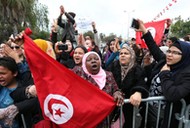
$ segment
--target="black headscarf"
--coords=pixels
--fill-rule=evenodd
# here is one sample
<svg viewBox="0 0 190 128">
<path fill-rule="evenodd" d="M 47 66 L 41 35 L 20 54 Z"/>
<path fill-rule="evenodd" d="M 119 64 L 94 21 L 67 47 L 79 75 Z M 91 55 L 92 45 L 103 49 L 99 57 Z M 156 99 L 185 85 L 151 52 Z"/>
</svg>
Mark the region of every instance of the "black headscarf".
<svg viewBox="0 0 190 128">
<path fill-rule="evenodd" d="M 182 54 L 182 56 L 181 60 L 177 63 L 173 65 L 169 66 L 171 67 L 171 71 L 174 73 L 176 73 L 178 70 L 183 69 L 188 66 L 190 65 L 190 44 L 186 42 L 182 41 L 178 41 L 176 42 L 171 46 L 174 46 L 181 50 Z"/>
</svg>

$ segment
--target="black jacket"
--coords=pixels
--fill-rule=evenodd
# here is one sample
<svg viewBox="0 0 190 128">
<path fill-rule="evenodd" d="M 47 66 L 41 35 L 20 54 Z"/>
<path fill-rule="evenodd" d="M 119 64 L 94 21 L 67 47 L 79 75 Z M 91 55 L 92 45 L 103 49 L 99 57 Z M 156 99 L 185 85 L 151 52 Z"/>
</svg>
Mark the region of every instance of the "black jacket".
<svg viewBox="0 0 190 128">
<path fill-rule="evenodd" d="M 68 22 L 63 23 L 62 20 L 62 16 L 61 14 L 58 18 L 58 25 L 64 29 L 63 31 L 62 38 L 62 42 L 63 42 L 67 41 L 65 40 L 68 39 L 72 42 L 76 42 L 75 37 L 75 31 L 73 25 L 75 24 L 75 20 L 74 19 L 70 14 L 66 13 L 65 14 L 66 18 L 67 16 Z"/>
<path fill-rule="evenodd" d="M 146 85 L 143 77 L 142 76 L 143 71 L 141 67 L 138 65 L 134 65 L 134 67 L 130 70 L 129 71 L 123 80 L 122 82 L 121 77 L 121 67 L 118 59 L 117 61 L 115 61 L 109 66 L 107 70 L 111 71 L 112 72 L 116 82 L 119 88 L 125 94 L 125 98 L 129 99 L 132 94 L 137 91 L 140 92 L 141 92 L 143 98 L 149 97 L 148 96 L 149 94 L 146 88 Z M 132 128 L 133 116 L 133 106 L 131 104 L 127 103 L 128 104 L 124 104 L 123 109 L 123 111 L 125 119 L 124 127 Z"/>
<path fill-rule="evenodd" d="M 121 89 L 125 94 L 125 98 L 129 98 L 131 94 L 132 94 L 136 91 L 138 91 L 142 93 L 142 96 L 143 98 L 148 97 L 148 93 L 147 91 L 145 82 L 143 77 L 142 76 L 143 71 L 141 67 L 138 65 L 134 65 L 134 67 L 130 70 L 129 71 L 123 81 L 121 79 L 121 67 L 119 63 L 119 60 L 118 60 L 116 61 L 115 61 L 109 66 L 107 70 L 111 71 L 112 72 L 117 84 L 120 90 Z"/>
<path fill-rule="evenodd" d="M 21 117 L 20 114 L 23 114 L 25 119 L 25 121 L 27 128 L 32 128 L 32 125 L 40 120 L 41 116 L 36 118 L 36 115 L 40 115 L 38 114 L 41 113 L 41 112 L 38 99 L 37 97 L 33 98 L 28 98 L 25 93 L 26 87 L 27 87 L 34 84 L 32 76 L 30 71 L 29 71 L 22 73 L 18 78 L 18 84 L 17 88 L 9 95 L 13 98 L 14 102 L 14 105 L 18 107 L 19 113 L 17 117 L 20 121 L 21 122 L 20 126 L 22 126 L 22 122 L 20 118 Z"/>
<path fill-rule="evenodd" d="M 180 99 L 185 99 L 186 103 L 189 104 L 190 102 L 190 63 L 189 66 L 183 67 L 185 68 L 181 68 L 174 74 L 173 74 L 169 71 L 162 71 L 159 76 L 160 77 L 163 95 L 164 95 L 167 101 L 165 112 L 164 120 L 162 128 L 164 128 L 168 126 L 169 113 L 170 107 L 171 102 L 173 102 L 173 108 L 171 121 L 170 128 L 177 128 L 179 123 L 178 120 L 175 119 L 175 113 L 180 113 L 181 111 L 182 106 L 181 105 Z M 161 68 L 166 64 L 166 58 L 165 53 L 164 55 L 156 44 L 151 35 L 150 32 L 147 32 L 143 37 L 150 51 L 157 63 L 152 69 L 150 76 L 150 81 L 153 76 L 159 72 L 160 72 Z M 190 45 L 189 48 L 190 50 Z"/>
</svg>

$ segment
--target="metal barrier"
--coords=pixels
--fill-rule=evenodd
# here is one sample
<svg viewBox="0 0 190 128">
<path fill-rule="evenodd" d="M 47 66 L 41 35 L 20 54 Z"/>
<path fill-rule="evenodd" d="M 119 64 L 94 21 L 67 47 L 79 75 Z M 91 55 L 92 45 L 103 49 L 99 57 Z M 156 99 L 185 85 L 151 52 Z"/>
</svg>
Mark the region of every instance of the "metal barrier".
<svg viewBox="0 0 190 128">
<path fill-rule="evenodd" d="M 182 107 L 181 114 L 180 116 L 177 112 L 175 116 L 177 117 L 175 118 L 180 121 L 179 126 L 179 128 L 182 128 L 184 123 L 184 128 L 190 128 L 190 122 L 189 118 L 190 114 L 190 104 L 188 105 L 186 105 L 186 103 L 182 98 L 181 103 L 182 101 Z"/>
<path fill-rule="evenodd" d="M 25 119 L 23 114 L 21 114 L 22 124 L 23 122 L 23 128 L 27 128 L 26 125 Z"/>
<path fill-rule="evenodd" d="M 190 112 L 190 103 L 187 107 L 185 100 L 183 99 L 181 99 L 182 107 L 180 115 L 179 113 L 176 113 L 175 116 L 178 121 L 179 119 L 179 124 L 178 128 L 190 128 L 190 118 L 189 120 Z M 149 102 L 154 101 L 159 101 L 157 117 L 156 128 L 158 128 L 160 113 L 161 105 L 161 101 L 163 101 L 166 99 L 162 96 L 158 96 L 154 97 L 150 97 L 143 99 L 142 98 L 142 102 L 146 102 L 145 119 L 145 123 L 144 128 L 146 128 L 147 122 L 148 112 Z M 170 127 L 171 117 L 172 116 L 173 104 L 171 104 L 170 107 L 169 117 L 168 122 L 169 122 L 167 127 L 169 128 Z M 134 107 L 133 112 L 133 128 L 135 128 L 135 127 L 136 122 L 135 124 L 136 119 L 135 121 L 136 115 L 136 110 L 139 108 Z M 123 125 L 122 118 L 122 113 L 123 115 L 122 111 L 123 107 L 121 105 L 120 112 L 120 128 L 122 128 L 122 123 Z M 22 113 L 21 115 L 23 126 L 23 128 L 27 128 L 26 125 L 25 121 L 24 116 Z M 126 99 L 125 98 L 124 103 L 130 103 L 129 100 L 130 99 Z M 109 121 L 109 118 L 108 119 Z"/>
<path fill-rule="evenodd" d="M 189 118 L 190 114 L 190 104 L 186 107 L 185 116 L 185 117 L 183 121 L 185 123 L 185 127 L 183 128 L 190 128 L 190 122 Z"/>
<path fill-rule="evenodd" d="M 190 105 L 186 106 L 186 104 L 185 100 L 182 99 L 181 101 L 182 105 L 181 113 L 180 114 L 176 114 L 176 119 L 180 120 L 179 121 L 179 125 L 178 128 L 182 128 L 184 123 L 184 128 L 190 128 L 190 122 L 189 118 L 190 114 Z M 164 96 L 157 96 L 155 97 L 150 97 L 143 99 L 142 98 L 142 102 L 146 102 L 145 118 L 144 127 L 145 128 L 146 128 L 147 124 L 148 111 L 149 103 L 149 102 L 154 101 L 158 101 L 158 108 L 157 115 L 156 128 L 158 128 L 159 124 L 160 113 L 161 107 L 161 101 L 165 101 L 165 100 Z M 170 126 L 171 119 L 173 107 L 173 104 L 171 104 L 170 107 L 169 117 L 168 121 L 168 125 L 167 127 L 169 128 Z M 136 122 L 135 124 L 136 119 L 135 121 L 136 115 L 136 110 L 139 108 L 134 107 L 133 112 L 133 128 L 135 128 L 135 127 Z M 120 128 L 122 128 L 122 123 L 123 125 L 122 118 L 122 111 L 123 107 L 121 105 L 120 114 Z M 124 102 L 125 103 L 129 103 L 129 99 L 125 99 Z"/>
</svg>

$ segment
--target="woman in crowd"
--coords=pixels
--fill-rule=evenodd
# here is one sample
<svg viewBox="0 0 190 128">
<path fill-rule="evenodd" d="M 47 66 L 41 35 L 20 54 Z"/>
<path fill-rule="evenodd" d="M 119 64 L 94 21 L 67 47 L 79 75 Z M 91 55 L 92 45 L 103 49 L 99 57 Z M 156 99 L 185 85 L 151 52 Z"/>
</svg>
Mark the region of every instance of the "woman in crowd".
<svg viewBox="0 0 190 128">
<path fill-rule="evenodd" d="M 105 55 L 104 62 L 105 60 L 105 64 L 113 51 L 114 51 L 115 39 L 110 40 L 107 44 L 108 48 L 108 49 Z"/>
<path fill-rule="evenodd" d="M 88 52 L 86 48 L 82 45 L 77 45 L 79 46 L 75 47 L 73 55 L 73 59 L 75 63 L 75 67 L 73 68 L 77 68 L 77 66 L 82 66 L 82 59 L 84 55 L 84 54 Z"/>
<path fill-rule="evenodd" d="M 169 47 L 175 42 L 179 39 L 176 37 L 170 37 L 166 40 L 166 44 L 165 45 Z"/>
<path fill-rule="evenodd" d="M 175 117 L 175 113 L 180 113 L 182 105 L 181 104 L 179 100 L 183 98 L 186 102 L 188 105 L 190 102 L 190 84 L 189 86 L 190 80 L 190 50 L 190 46 L 188 43 L 181 41 L 178 40 L 172 44 L 169 48 L 166 53 L 166 55 L 162 52 L 156 44 L 151 35 L 149 31 L 147 31 L 142 21 L 138 19 L 140 26 L 140 28 L 136 31 L 141 31 L 143 34 L 143 38 L 145 41 L 150 51 L 154 58 L 157 62 L 157 64 L 153 67 L 152 72 L 149 78 L 151 82 L 150 88 L 151 88 L 150 92 L 151 96 L 164 95 L 166 99 L 166 107 L 165 107 L 163 123 L 161 127 L 161 128 L 165 128 L 168 126 L 169 120 L 168 115 L 169 117 L 170 104 L 173 103 L 173 108 L 171 120 L 170 128 L 177 128 L 179 123 L 179 122 Z"/>
<path fill-rule="evenodd" d="M 101 59 L 102 57 L 101 51 L 100 51 L 98 46 L 97 46 L 95 41 L 91 39 L 86 39 L 84 43 L 84 45 L 88 51 L 93 51 L 97 53 L 98 53 L 98 54 L 100 57 Z"/>
<path fill-rule="evenodd" d="M 99 89 L 104 91 L 110 95 L 114 97 L 114 99 L 117 103 L 118 106 L 122 105 L 124 103 L 123 100 L 122 92 L 118 91 L 118 87 L 113 77 L 111 72 L 105 71 L 102 69 L 101 64 L 101 60 L 99 56 L 96 52 L 91 51 L 91 52 L 86 53 L 83 57 L 82 62 L 82 67 L 76 68 L 78 69 L 73 70 L 76 74 L 80 76 L 86 80 L 87 80 L 99 88 Z M 101 128 L 108 127 L 108 123 L 105 119 L 101 124 L 99 124 L 97 128 Z"/>
<path fill-rule="evenodd" d="M 135 44 L 137 43 L 133 44 L 131 45 L 133 46 L 131 46 L 135 52 L 136 57 L 136 61 L 140 66 L 141 64 L 144 56 L 144 52 L 143 49 L 142 49 L 140 44 Z"/>
<path fill-rule="evenodd" d="M 124 45 L 121 49 L 119 55 L 119 60 L 113 62 L 108 68 L 108 70 L 112 72 L 118 86 L 124 94 L 125 96 L 125 98 L 130 99 L 130 103 L 132 104 L 124 104 L 123 109 L 124 116 L 125 118 L 125 122 L 123 128 L 132 128 L 132 124 L 133 120 L 132 118 L 133 112 L 133 106 L 139 106 L 141 102 L 141 99 L 144 98 L 148 97 L 148 92 L 146 89 L 146 87 L 144 79 L 142 76 L 142 72 L 143 74 L 141 67 L 135 63 L 135 55 L 134 50 L 130 47 L 126 45 Z"/>
<path fill-rule="evenodd" d="M 33 40 L 36 45 L 43 51 L 45 52 L 54 59 L 56 59 L 55 53 L 53 49 L 53 45 L 52 42 L 47 41 L 47 40 L 40 39 L 37 39 Z"/>
</svg>

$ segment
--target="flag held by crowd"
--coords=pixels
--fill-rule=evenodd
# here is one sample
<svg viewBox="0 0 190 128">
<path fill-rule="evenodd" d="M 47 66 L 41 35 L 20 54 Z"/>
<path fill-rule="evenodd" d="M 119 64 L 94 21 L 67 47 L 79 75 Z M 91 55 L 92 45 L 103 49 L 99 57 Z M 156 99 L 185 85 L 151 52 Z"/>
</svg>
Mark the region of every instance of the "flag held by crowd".
<svg viewBox="0 0 190 128">
<path fill-rule="evenodd" d="M 32 73 L 37 90 L 37 94 L 39 99 L 41 108 L 43 113 L 43 116 L 46 121 L 51 121 L 51 127 L 54 128 L 94 128 L 114 109 L 115 105 L 113 98 L 98 88 L 87 81 L 78 76 L 71 71 L 66 68 L 58 62 L 49 56 L 34 44 L 32 40 L 26 35 L 24 35 L 24 47 L 27 60 Z"/>
<path fill-rule="evenodd" d="M 164 34 L 165 24 L 167 19 L 165 19 L 160 21 L 154 22 L 149 22 L 144 24 L 148 31 L 150 31 L 153 37 L 153 38 L 157 44 L 158 45 L 159 45 L 161 41 Z M 142 35 L 142 32 L 136 32 L 136 40 L 137 44 L 140 44 L 142 48 L 147 48 L 147 47 L 143 39 L 141 39 Z"/>
</svg>

